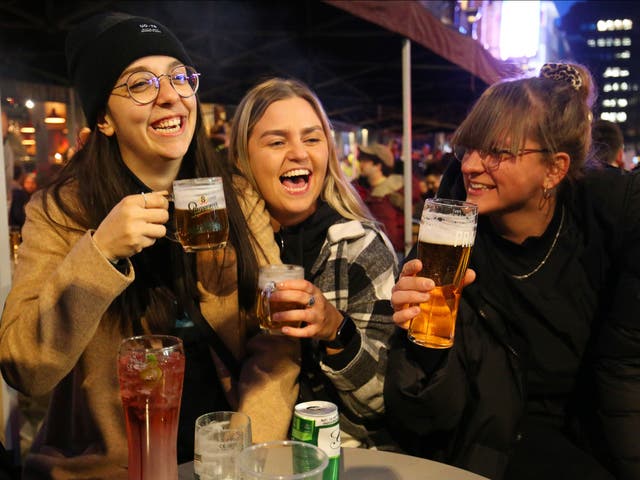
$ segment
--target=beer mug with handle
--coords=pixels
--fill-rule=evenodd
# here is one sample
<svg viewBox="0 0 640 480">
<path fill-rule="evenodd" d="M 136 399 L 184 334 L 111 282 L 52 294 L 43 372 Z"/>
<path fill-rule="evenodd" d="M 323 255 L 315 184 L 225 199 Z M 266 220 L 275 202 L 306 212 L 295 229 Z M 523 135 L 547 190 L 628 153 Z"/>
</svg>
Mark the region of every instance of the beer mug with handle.
<svg viewBox="0 0 640 480">
<path fill-rule="evenodd" d="M 430 293 L 430 300 L 420 304 L 421 313 L 412 319 L 408 332 L 408 338 L 416 344 L 430 348 L 448 348 L 453 345 L 456 318 L 460 299 L 462 283 L 467 267 L 476 232 L 477 220 L 477 206 L 463 201 L 434 198 L 425 200 L 419 229 L 417 254 L 423 266 L 419 275 L 433 280 L 436 286 Z"/>
<path fill-rule="evenodd" d="M 174 221 L 168 228 L 175 228 L 175 232 L 168 232 L 167 237 L 182 244 L 183 248 L 186 252 L 224 248 L 227 242 L 229 233 L 229 226 L 222 180 L 220 177 L 205 177 L 189 179 L 177 180 L 173 181 L 173 194 L 167 198 L 174 203 L 173 215 Z"/>
<path fill-rule="evenodd" d="M 256 303 L 257 307 L 257 315 L 261 329 L 267 333 L 276 334 L 281 334 L 282 322 L 273 322 L 271 317 L 272 313 L 286 311 L 296 309 L 305 309 L 306 305 L 297 303 L 285 302 L 272 302 L 271 296 L 276 287 L 277 283 L 287 280 L 304 279 L 304 271 L 303 266 L 287 264 L 273 264 L 261 266 L 259 273 L 257 299 Z M 297 322 L 288 326 L 299 327 L 301 323 Z"/>
</svg>

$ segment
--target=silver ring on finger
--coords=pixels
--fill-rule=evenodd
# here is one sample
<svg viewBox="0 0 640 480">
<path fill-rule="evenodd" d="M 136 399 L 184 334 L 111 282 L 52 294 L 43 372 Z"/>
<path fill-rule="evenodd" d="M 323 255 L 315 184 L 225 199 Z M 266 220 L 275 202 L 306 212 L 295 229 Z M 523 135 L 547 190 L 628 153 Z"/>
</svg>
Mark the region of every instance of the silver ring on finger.
<svg viewBox="0 0 640 480">
<path fill-rule="evenodd" d="M 143 208 L 147 209 L 147 202 L 145 194 L 145 192 L 141 192 L 142 197 L 144 204 Z"/>
<path fill-rule="evenodd" d="M 315 303 L 315 298 L 312 294 L 309 299 L 307 304 L 307 308 L 308 308 L 312 307 Z"/>
</svg>

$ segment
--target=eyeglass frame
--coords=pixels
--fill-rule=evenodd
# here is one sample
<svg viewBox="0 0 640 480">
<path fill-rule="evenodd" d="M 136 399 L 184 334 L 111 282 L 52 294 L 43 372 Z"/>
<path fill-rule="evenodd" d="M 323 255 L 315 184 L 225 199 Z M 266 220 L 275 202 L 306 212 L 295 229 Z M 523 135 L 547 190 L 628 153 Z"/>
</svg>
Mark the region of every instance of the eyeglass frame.
<svg viewBox="0 0 640 480">
<path fill-rule="evenodd" d="M 511 160 L 524 155 L 535 153 L 551 153 L 551 150 L 545 148 L 541 149 L 536 149 L 526 148 L 520 149 L 514 153 L 506 149 L 484 151 L 474 148 L 470 148 L 459 146 L 458 149 L 462 149 L 464 152 L 461 156 L 454 148 L 453 152 L 454 156 L 459 163 L 464 163 L 467 152 L 477 151 L 481 159 L 483 165 L 488 171 L 497 170 L 502 163 L 507 160 Z M 487 163 L 486 158 L 491 158 L 493 162 Z"/>
<path fill-rule="evenodd" d="M 118 88 L 126 87 L 128 95 L 137 105 L 146 105 L 155 101 L 158 96 L 160 88 L 160 80 L 164 77 L 168 77 L 171 86 L 178 95 L 182 98 L 189 98 L 195 95 L 199 88 L 199 78 L 201 74 L 194 67 L 187 65 L 178 65 L 173 67 L 170 72 L 158 75 L 148 70 L 137 70 L 130 73 L 127 77 L 124 83 L 117 85 L 113 87 L 111 93 Z M 156 79 L 152 82 L 155 89 L 155 96 L 150 100 L 146 102 L 142 102 L 135 98 L 130 89 L 128 83 L 132 75 L 146 73 L 151 74 L 151 78 L 148 80 Z M 192 69 L 194 73 L 192 75 L 196 77 L 197 84 L 190 95 L 182 95 L 177 89 L 173 83 L 173 72 L 180 68 L 187 68 Z"/>
</svg>

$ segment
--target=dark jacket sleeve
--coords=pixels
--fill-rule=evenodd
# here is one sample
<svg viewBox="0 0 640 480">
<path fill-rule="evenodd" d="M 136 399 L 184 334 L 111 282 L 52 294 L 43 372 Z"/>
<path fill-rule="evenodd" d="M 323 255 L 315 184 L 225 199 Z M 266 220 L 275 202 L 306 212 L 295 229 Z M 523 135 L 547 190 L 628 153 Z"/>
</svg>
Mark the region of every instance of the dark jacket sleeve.
<svg viewBox="0 0 640 480">
<path fill-rule="evenodd" d="M 456 344 L 450 349 L 439 350 L 426 348 L 416 345 L 409 341 L 405 330 L 397 328 L 391 342 L 391 348 L 388 355 L 388 368 L 385 382 L 384 397 L 389 424 L 395 425 L 397 431 L 405 430 L 420 436 L 428 435 L 436 431 L 451 430 L 457 426 L 464 410 L 468 388 L 460 351 L 463 346 Z"/>
<path fill-rule="evenodd" d="M 607 313 L 603 320 L 597 342 L 595 371 L 600 407 L 600 414 L 605 436 L 615 464 L 617 478 L 625 480 L 640 479 L 640 283 L 640 174 L 635 173 L 620 178 L 623 185 L 622 208 L 612 204 L 607 213 L 620 217 L 614 219 L 616 232 L 612 249 L 612 262 L 614 274 L 612 281 L 610 303 L 605 310 Z M 618 197 L 610 190 L 603 193 L 603 199 Z"/>
</svg>

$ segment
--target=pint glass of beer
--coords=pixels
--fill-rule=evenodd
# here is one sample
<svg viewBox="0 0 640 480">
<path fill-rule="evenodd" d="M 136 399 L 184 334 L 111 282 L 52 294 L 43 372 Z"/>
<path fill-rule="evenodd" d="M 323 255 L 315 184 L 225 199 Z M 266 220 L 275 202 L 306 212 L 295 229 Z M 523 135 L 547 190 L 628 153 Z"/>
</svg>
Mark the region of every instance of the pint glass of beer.
<svg viewBox="0 0 640 480">
<path fill-rule="evenodd" d="M 175 232 L 176 240 L 180 242 L 186 252 L 224 248 L 228 240 L 229 228 L 222 179 L 218 177 L 198 178 L 173 181 L 173 192 Z"/>
<path fill-rule="evenodd" d="M 456 317 L 460 298 L 462 282 L 468 263 L 472 246 L 475 239 L 477 220 L 477 207 L 470 203 L 460 201 L 434 198 L 426 200 L 422 214 L 418 238 L 417 254 L 423 265 L 420 276 L 431 278 L 437 286 L 430 292 L 430 300 L 420 304 L 421 311 L 419 315 L 412 319 L 408 332 L 408 338 L 415 343 L 430 348 L 450 348 L 453 344 Z"/>
<path fill-rule="evenodd" d="M 302 266 L 289 264 L 260 266 L 258 282 L 257 307 L 257 315 L 261 329 L 266 332 L 273 334 L 281 334 L 281 327 L 286 326 L 299 327 L 301 322 L 273 322 L 271 318 L 272 313 L 297 309 L 304 309 L 307 305 L 291 302 L 273 302 L 270 295 L 275 291 L 277 283 L 287 280 L 304 279 L 304 270 Z"/>
</svg>

